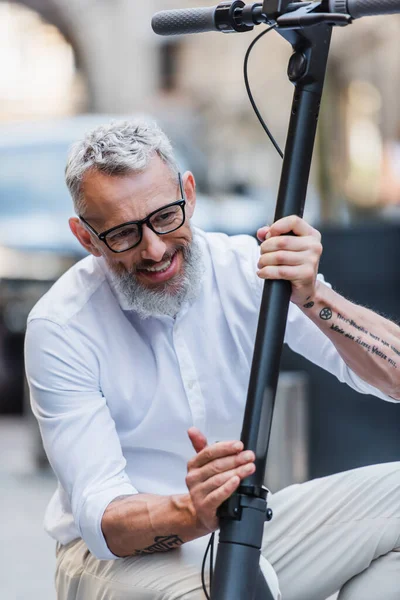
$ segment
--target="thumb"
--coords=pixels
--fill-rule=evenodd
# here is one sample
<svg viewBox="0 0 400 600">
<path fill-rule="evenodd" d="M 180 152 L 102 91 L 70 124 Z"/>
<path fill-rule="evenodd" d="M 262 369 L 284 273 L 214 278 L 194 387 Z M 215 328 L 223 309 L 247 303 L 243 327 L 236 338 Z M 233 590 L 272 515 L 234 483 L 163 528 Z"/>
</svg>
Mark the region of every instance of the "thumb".
<svg viewBox="0 0 400 600">
<path fill-rule="evenodd" d="M 194 427 L 191 427 L 188 431 L 188 435 L 195 450 L 197 454 L 198 453 L 204 449 L 208 444 L 206 437 L 202 433 L 200 430 Z"/>
<path fill-rule="evenodd" d="M 257 237 L 260 242 L 262 242 L 265 240 L 266 236 L 270 229 L 270 226 L 265 226 L 257 230 Z"/>
</svg>

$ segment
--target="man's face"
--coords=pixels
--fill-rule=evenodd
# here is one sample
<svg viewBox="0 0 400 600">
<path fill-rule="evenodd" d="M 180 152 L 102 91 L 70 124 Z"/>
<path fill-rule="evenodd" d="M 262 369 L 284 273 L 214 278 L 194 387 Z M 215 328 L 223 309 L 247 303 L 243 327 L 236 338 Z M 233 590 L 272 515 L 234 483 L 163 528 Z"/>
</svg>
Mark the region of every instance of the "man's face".
<svg viewBox="0 0 400 600">
<path fill-rule="evenodd" d="M 159 236 L 146 225 L 143 225 L 143 236 L 139 245 L 122 253 L 114 253 L 85 226 L 83 222 L 76 218 L 70 219 L 70 226 L 74 234 L 85 248 L 94 255 L 104 257 L 113 275 L 122 286 L 127 295 L 135 296 L 142 295 L 144 301 L 156 296 L 165 301 L 167 296 L 182 295 L 184 286 L 188 287 L 187 276 L 194 258 L 193 253 L 192 232 L 189 221 L 193 213 L 195 202 L 195 182 L 191 173 L 185 173 L 183 177 L 183 185 L 186 203 L 185 209 L 186 219 L 183 225 L 175 231 Z M 157 209 L 181 199 L 180 186 L 169 169 L 159 157 L 155 157 L 144 172 L 119 176 L 109 176 L 94 170 L 86 173 L 82 187 L 85 204 L 84 218 L 96 232 L 101 233 L 126 222 L 142 220 Z"/>
</svg>

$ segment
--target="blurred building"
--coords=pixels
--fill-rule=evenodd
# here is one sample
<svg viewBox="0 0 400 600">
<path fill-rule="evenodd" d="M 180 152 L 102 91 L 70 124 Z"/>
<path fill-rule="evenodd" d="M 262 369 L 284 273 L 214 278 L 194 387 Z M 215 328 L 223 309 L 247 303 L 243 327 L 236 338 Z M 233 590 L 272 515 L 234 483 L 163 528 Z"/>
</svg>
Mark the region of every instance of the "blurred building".
<svg viewBox="0 0 400 600">
<path fill-rule="evenodd" d="M 158 37 L 151 30 L 151 16 L 159 9 L 198 6 L 198 0 L 150 0 L 140 3 L 124 0 L 16 0 L 0 3 L 3 54 L 0 84 L 0 118 L 28 116 L 29 110 L 23 110 L 15 95 L 23 93 L 32 116 L 56 111 L 67 114 L 85 111 L 111 113 L 150 112 L 191 137 L 209 157 L 208 181 L 216 192 L 270 189 L 274 197 L 279 178 L 280 159 L 264 134 L 249 104 L 243 82 L 243 58 L 247 47 L 260 28 L 249 34 L 226 36 L 215 33 L 171 38 Z M 349 27 L 334 32 L 321 130 L 324 134 L 316 152 L 313 180 L 323 196 L 322 217 L 333 219 L 341 215 L 337 201 L 346 196 L 358 207 L 371 207 L 380 202 L 375 174 L 380 172 L 383 141 L 393 135 L 394 124 L 400 121 L 397 93 L 400 83 L 400 17 L 364 19 Z M 286 65 L 291 52 L 289 45 L 274 31 L 256 47 L 250 62 L 250 77 L 257 102 L 280 145 L 284 145 L 293 88 L 286 78 Z M 14 34 L 20 38 L 19 58 L 6 56 L 6 41 Z M 21 7 L 29 7 L 41 22 L 41 28 L 33 26 L 32 15 L 27 16 Z M 199 4 L 214 5 L 216 0 L 202 0 Z M 63 69 L 56 58 L 64 52 Z"/>
</svg>

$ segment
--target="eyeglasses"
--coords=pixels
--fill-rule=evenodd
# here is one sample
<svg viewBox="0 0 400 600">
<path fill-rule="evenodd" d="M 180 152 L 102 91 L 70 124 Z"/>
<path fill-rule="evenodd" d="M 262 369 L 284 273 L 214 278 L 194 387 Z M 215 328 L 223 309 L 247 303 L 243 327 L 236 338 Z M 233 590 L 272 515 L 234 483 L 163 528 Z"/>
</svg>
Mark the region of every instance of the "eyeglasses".
<svg viewBox="0 0 400 600">
<path fill-rule="evenodd" d="M 83 217 L 79 215 L 80 219 L 92 233 L 96 235 L 113 253 L 120 253 L 129 250 L 139 245 L 142 240 L 143 234 L 143 225 L 147 225 L 152 231 L 158 235 L 165 235 L 178 229 L 185 223 L 185 204 L 184 193 L 181 175 L 178 173 L 180 190 L 182 199 L 176 201 L 160 208 L 152 212 L 144 220 L 127 222 L 107 230 L 99 234 L 93 228 Z"/>
</svg>

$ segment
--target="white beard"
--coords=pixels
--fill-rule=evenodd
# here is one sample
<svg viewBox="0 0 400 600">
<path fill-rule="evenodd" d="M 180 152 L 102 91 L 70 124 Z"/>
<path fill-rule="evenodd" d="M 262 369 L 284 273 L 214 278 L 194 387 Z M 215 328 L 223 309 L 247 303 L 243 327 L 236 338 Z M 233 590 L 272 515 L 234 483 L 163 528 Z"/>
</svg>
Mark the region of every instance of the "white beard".
<svg viewBox="0 0 400 600">
<path fill-rule="evenodd" d="M 108 264 L 108 269 L 113 284 L 118 293 L 125 299 L 124 307 L 135 312 L 142 319 L 157 316 L 168 316 L 175 317 L 185 302 L 193 302 L 198 296 L 201 288 L 202 279 L 204 272 L 204 267 L 200 245 L 193 231 L 193 238 L 190 245 L 180 250 L 183 255 L 183 272 L 173 281 L 162 284 L 159 289 L 150 289 L 139 282 L 134 272 L 116 272 L 112 265 Z"/>
</svg>

